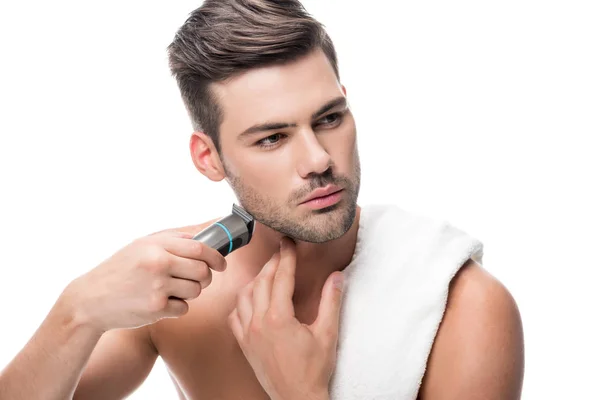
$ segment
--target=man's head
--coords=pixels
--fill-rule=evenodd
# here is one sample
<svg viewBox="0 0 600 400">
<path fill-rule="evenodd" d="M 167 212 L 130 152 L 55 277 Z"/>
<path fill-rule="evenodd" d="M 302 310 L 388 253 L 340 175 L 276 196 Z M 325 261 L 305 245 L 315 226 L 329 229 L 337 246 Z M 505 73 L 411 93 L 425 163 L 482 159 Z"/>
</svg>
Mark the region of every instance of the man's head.
<svg viewBox="0 0 600 400">
<path fill-rule="evenodd" d="M 171 70 L 176 79 L 195 131 L 189 144 L 195 166 L 205 175 L 215 181 L 227 179 L 243 207 L 260 222 L 292 238 L 310 242 L 322 242 L 342 236 L 351 227 L 356 211 L 356 202 L 360 186 L 360 165 L 356 142 L 356 125 L 346 102 L 345 89 L 340 83 L 336 55 L 332 42 L 322 26 L 307 13 L 297 0 L 206 0 L 202 6 L 193 12 L 178 32 L 168 50 Z M 303 201 L 315 190 L 330 185 L 343 189 L 337 196 L 341 200 L 328 207 Z"/>
</svg>

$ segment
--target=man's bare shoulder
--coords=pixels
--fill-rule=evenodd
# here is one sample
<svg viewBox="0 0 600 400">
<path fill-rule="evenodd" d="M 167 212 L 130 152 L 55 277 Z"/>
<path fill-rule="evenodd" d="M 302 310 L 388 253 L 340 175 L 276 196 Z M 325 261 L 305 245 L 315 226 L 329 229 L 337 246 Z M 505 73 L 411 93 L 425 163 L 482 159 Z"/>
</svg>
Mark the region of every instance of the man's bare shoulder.
<svg viewBox="0 0 600 400">
<path fill-rule="evenodd" d="M 444 399 L 448 398 L 475 399 L 520 399 L 524 365 L 524 350 L 522 324 L 517 304 L 506 287 L 474 261 L 469 259 L 451 282 L 446 311 L 431 352 L 420 394 L 420 399 Z"/>
</svg>

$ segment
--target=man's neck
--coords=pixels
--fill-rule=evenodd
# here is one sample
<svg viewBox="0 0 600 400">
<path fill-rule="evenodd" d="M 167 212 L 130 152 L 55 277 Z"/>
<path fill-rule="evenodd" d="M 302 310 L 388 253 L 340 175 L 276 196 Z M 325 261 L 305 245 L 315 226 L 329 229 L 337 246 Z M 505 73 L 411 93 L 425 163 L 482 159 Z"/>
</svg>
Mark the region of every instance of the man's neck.
<svg viewBox="0 0 600 400">
<path fill-rule="evenodd" d="M 319 296 L 324 283 L 327 278 L 332 272 L 343 270 L 351 261 L 355 250 L 361 209 L 357 206 L 356 215 L 352 225 L 346 233 L 337 239 L 322 243 L 313 243 L 296 240 L 296 251 L 297 259 L 295 285 L 295 302 L 301 302 L 308 301 L 315 296 Z M 282 234 L 260 223 L 256 223 L 253 238 L 251 242 L 252 252 L 249 256 L 256 260 L 267 260 L 278 250 Z M 260 269 L 265 264 L 259 264 Z"/>
</svg>

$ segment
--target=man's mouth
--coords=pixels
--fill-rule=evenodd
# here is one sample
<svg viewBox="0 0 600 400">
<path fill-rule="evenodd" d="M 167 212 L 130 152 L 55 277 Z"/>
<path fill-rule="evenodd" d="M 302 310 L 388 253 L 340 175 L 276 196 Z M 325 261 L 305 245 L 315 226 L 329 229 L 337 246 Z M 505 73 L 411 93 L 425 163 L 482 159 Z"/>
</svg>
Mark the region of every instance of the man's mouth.
<svg viewBox="0 0 600 400">
<path fill-rule="evenodd" d="M 341 200 L 343 193 L 343 189 L 337 186 L 333 185 L 329 185 L 325 187 L 317 189 L 310 194 L 301 204 L 302 205 L 307 206 L 312 209 L 319 209 L 323 208 L 328 207 L 337 203 Z"/>
</svg>

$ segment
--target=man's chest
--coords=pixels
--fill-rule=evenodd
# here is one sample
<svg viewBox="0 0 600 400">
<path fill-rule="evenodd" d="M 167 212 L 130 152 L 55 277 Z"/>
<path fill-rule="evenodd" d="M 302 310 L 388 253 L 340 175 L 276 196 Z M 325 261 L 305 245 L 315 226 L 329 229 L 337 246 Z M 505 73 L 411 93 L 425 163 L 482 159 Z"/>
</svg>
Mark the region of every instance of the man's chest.
<svg viewBox="0 0 600 400">
<path fill-rule="evenodd" d="M 253 371 L 228 327 L 226 322 L 219 326 L 211 325 L 210 329 L 191 326 L 187 326 L 176 329 L 162 327 L 154 333 L 153 341 L 173 380 L 182 394 L 184 399 L 195 400 L 219 399 L 223 400 L 244 398 L 245 399 L 267 400 L 269 399 L 256 378 Z"/>
<path fill-rule="evenodd" d="M 202 400 L 213 399 L 226 400 L 231 399 L 270 400 L 258 381 L 253 370 L 238 344 L 227 322 L 228 312 L 218 313 L 192 313 L 182 318 L 162 322 L 153 329 L 152 339 L 173 380 L 177 385 L 183 400 Z M 314 320 L 319 305 L 315 303 L 296 308 L 299 320 L 308 322 Z"/>
</svg>

